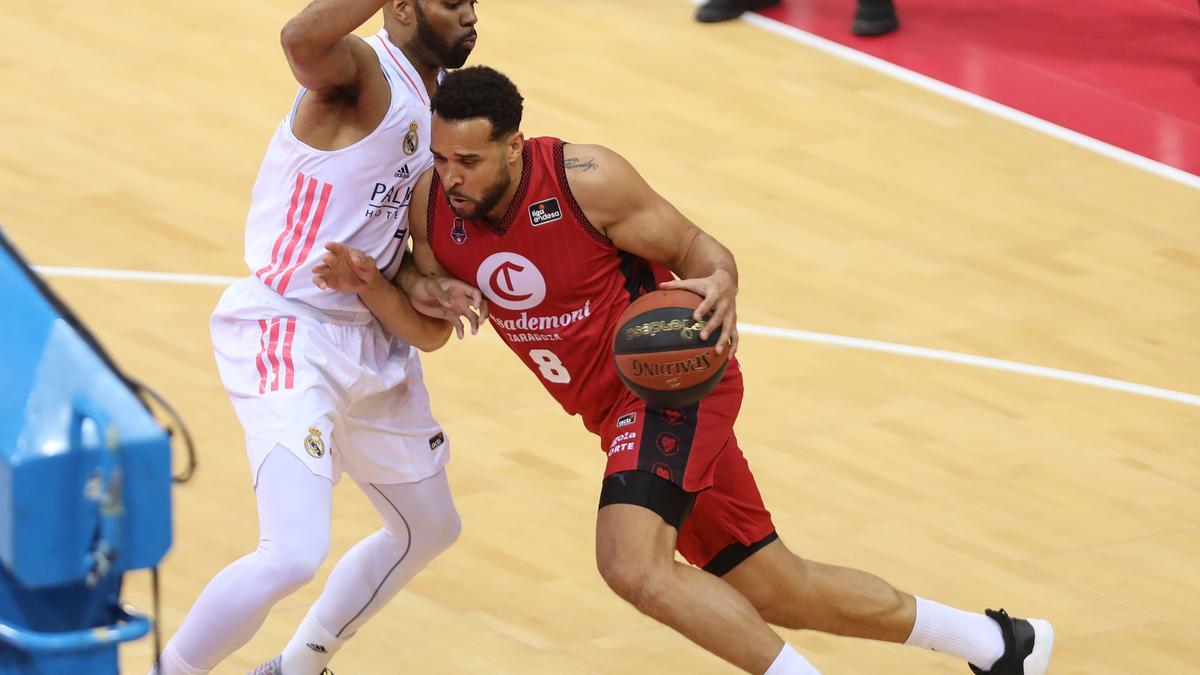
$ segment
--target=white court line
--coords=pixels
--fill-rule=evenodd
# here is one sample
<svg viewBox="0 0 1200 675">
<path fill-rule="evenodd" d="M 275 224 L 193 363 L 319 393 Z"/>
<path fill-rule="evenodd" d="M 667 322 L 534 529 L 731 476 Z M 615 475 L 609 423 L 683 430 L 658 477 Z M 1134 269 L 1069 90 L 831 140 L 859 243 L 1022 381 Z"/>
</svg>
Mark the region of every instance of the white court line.
<svg viewBox="0 0 1200 675">
<path fill-rule="evenodd" d="M 744 334 L 756 335 L 903 355 L 987 368 L 1058 380 L 1167 400 L 1200 407 L 1200 396 L 1114 379 L 992 358 L 886 342 L 784 328 L 740 323 L 737 328 Z M 242 278 L 237 277 L 108 269 L 38 266 L 33 268 L 42 275 L 50 276 L 226 286 Z"/>
<path fill-rule="evenodd" d="M 859 338 L 790 329 L 739 323 L 737 328 L 741 333 L 766 336 L 896 354 L 982 367 L 1070 382 L 1168 400 L 1200 407 L 1200 396 L 1115 379 L 980 356 Z"/>
<path fill-rule="evenodd" d="M 1148 158 L 1039 118 L 876 57 L 758 14 L 748 12 L 742 15 L 742 20 L 763 29 L 941 95 L 1043 133 L 1196 189 L 1200 189 L 1200 177 L 1169 165 Z"/>
<path fill-rule="evenodd" d="M 239 277 L 195 274 L 172 273 L 96 268 L 79 268 L 32 265 L 33 269 L 43 275 L 50 276 L 141 281 L 150 281 L 166 283 L 207 285 L 227 286 L 243 278 Z"/>
</svg>

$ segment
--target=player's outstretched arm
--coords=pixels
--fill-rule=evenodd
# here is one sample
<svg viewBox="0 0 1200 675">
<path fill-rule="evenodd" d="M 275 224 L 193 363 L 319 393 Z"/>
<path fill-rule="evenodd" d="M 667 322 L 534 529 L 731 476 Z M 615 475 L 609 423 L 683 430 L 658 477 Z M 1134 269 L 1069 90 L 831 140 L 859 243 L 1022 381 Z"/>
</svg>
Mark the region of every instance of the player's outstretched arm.
<svg viewBox="0 0 1200 675">
<path fill-rule="evenodd" d="M 282 47 L 294 75 L 301 85 L 318 93 L 352 85 L 360 81 L 363 72 L 375 57 L 371 48 L 351 32 L 372 17 L 385 3 L 381 0 L 314 0 L 283 27 L 280 37 Z"/>
<path fill-rule="evenodd" d="M 697 320 L 709 315 L 707 324 L 701 333 L 702 339 L 719 330 L 718 352 L 728 343 L 732 352 L 737 349 L 736 312 L 737 277 L 736 263 L 730 251 L 684 216 L 669 202 L 653 190 L 630 163 L 618 154 L 602 146 L 569 144 L 564 147 L 564 162 L 570 188 L 589 220 L 620 249 L 665 265 L 681 279 L 662 284 L 663 288 L 687 289 L 705 297 L 694 314 Z"/>
<path fill-rule="evenodd" d="M 318 265 L 313 268 L 314 282 L 319 288 L 358 294 L 360 298 L 393 336 L 424 351 L 432 351 L 444 345 L 450 335 L 451 325 L 448 321 L 428 316 L 415 310 L 404 295 L 380 274 L 374 259 L 363 252 L 340 243 L 330 243 L 326 245 L 327 252 Z"/>
</svg>

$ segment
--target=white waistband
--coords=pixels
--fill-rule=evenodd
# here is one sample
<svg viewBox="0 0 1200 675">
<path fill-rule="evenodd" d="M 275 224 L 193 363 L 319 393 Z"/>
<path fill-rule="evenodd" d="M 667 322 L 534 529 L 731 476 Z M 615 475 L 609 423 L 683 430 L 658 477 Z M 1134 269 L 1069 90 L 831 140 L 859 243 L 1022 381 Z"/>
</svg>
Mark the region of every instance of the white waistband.
<svg viewBox="0 0 1200 675">
<path fill-rule="evenodd" d="M 274 308 L 287 315 L 305 316 L 322 322 L 349 325 L 367 325 L 376 321 L 374 316 L 368 309 L 354 310 L 340 310 L 319 308 L 306 303 L 281 296 L 273 289 L 265 285 L 257 277 L 249 276 L 235 284 L 240 286 L 264 304 Z"/>
</svg>

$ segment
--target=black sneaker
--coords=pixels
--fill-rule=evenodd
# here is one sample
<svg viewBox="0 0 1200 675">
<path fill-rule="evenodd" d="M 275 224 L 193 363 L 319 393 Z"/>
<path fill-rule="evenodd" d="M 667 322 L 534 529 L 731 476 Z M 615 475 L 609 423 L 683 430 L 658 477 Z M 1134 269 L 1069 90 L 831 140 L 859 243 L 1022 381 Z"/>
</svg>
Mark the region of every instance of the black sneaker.
<svg viewBox="0 0 1200 675">
<path fill-rule="evenodd" d="M 735 19 L 746 11 L 761 9 L 778 5 L 783 0 L 709 0 L 697 8 L 696 17 L 697 21 L 706 23 L 719 22 Z"/>
<path fill-rule="evenodd" d="M 892 0 L 858 0 L 852 30 L 855 35 L 864 36 L 876 36 L 889 33 L 897 29 L 899 24 L 894 5 Z"/>
<path fill-rule="evenodd" d="M 971 671 L 977 675 L 1044 675 L 1048 667 L 1053 647 L 1054 633 L 1051 624 L 1045 620 L 1012 618 L 1002 609 L 995 611 L 988 609 L 984 613 L 1000 626 L 1006 649 L 1000 659 L 995 662 L 990 670 L 984 671 L 969 663 Z"/>
</svg>

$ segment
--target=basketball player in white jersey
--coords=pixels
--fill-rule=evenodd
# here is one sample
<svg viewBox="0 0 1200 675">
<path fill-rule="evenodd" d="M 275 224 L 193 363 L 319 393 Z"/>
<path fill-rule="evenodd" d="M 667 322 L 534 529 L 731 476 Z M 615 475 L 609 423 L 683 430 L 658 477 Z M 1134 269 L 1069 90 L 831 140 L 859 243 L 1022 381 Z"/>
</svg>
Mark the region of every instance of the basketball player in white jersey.
<svg viewBox="0 0 1200 675">
<path fill-rule="evenodd" d="M 373 255 L 385 275 L 394 276 L 403 262 L 408 234 L 407 205 L 413 184 L 431 164 L 429 98 L 444 68 L 461 67 L 475 44 L 475 0 L 316 0 L 284 26 L 280 41 L 301 90 L 271 140 L 252 193 L 245 238 L 245 256 L 251 275 L 226 290 L 211 320 L 212 336 L 220 375 L 243 426 L 260 522 L 259 548 L 223 569 L 206 587 L 159 658 L 158 675 L 205 674 L 253 637 L 274 604 L 313 578 L 330 548 L 332 486 L 343 472 L 350 475 L 381 514 L 384 527 L 355 545 L 335 566 L 325 589 L 281 654 L 254 670 L 259 675 L 316 675 L 323 672 L 338 648 L 430 561 L 454 542 L 461 527 L 444 472 L 450 443 L 431 413 L 416 351 L 438 348 L 448 338 L 454 313 L 447 309 L 440 320 L 415 311 L 406 297 L 399 309 L 408 319 L 401 334 L 389 336 L 355 296 L 316 288 L 311 272 L 327 242 L 346 242 Z M 366 39 L 349 34 L 383 7 L 384 29 Z M 466 287 L 443 287 L 438 295 L 480 304 L 477 290 Z M 411 301 L 438 305 L 434 289 Z"/>
</svg>

